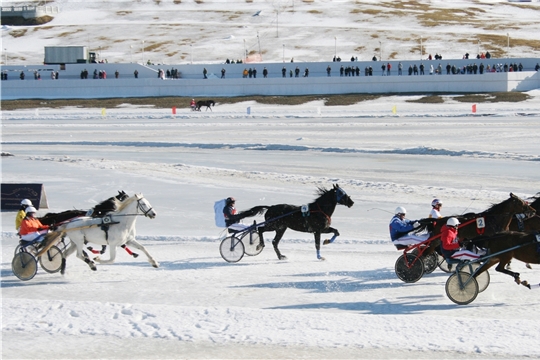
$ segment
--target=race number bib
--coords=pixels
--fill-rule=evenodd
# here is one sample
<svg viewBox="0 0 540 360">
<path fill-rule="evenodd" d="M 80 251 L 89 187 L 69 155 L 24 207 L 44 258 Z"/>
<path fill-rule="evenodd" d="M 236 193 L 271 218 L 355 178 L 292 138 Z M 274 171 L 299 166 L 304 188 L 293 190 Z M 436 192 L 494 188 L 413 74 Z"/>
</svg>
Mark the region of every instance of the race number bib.
<svg viewBox="0 0 540 360">
<path fill-rule="evenodd" d="M 486 228 L 485 227 L 485 219 L 482 217 L 480 217 L 476 219 L 477 228 L 480 229 Z"/>
</svg>

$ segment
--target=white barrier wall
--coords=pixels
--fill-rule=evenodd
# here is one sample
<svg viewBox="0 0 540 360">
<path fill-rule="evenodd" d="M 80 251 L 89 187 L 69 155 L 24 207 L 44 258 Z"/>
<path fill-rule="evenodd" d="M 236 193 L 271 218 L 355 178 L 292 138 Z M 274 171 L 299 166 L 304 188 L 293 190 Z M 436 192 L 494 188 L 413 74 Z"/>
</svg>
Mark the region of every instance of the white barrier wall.
<svg viewBox="0 0 540 360">
<path fill-rule="evenodd" d="M 2 90 L 1 99 L 33 99 L 141 97 L 179 96 L 184 97 L 210 97 L 264 95 L 310 95 L 360 93 L 474 93 L 517 91 L 526 91 L 540 88 L 540 72 L 534 72 L 534 66 L 538 59 L 512 59 L 512 62 L 523 62 L 526 71 L 477 74 L 465 74 L 447 75 L 444 66 L 443 75 L 429 75 L 429 69 L 424 70 L 426 75 L 408 76 L 406 68 L 413 63 L 419 66 L 420 62 L 403 61 L 404 69 L 402 77 L 397 75 L 397 62 L 393 62 L 392 76 L 382 76 L 380 66 L 383 62 L 278 63 L 256 64 L 226 64 L 150 66 L 149 67 L 136 64 L 68 64 L 63 71 L 59 65 L 7 66 L 1 70 L 8 70 L 8 80 L 1 82 Z M 177 68 L 182 77 L 178 79 L 158 79 L 157 68 L 168 69 Z M 338 68 L 353 65 L 361 67 L 360 76 L 340 77 Z M 298 66 L 302 75 L 307 66 L 311 69 L 308 77 L 289 77 L 289 70 Z M 243 68 L 256 67 L 258 71 L 257 78 L 241 78 Z M 107 79 L 93 79 L 93 70 L 106 70 Z M 459 67 L 480 60 L 455 60 L 440 64 L 452 63 Z M 365 76 L 362 67 L 373 66 L 374 76 Z M 89 72 L 88 79 L 80 79 L 80 72 L 86 68 Z M 50 71 L 59 71 L 59 80 L 51 80 Z M 227 68 L 224 80 L 212 74 L 220 74 L 221 68 Z M 206 67 L 209 74 L 209 79 L 203 79 L 202 70 Z M 262 71 L 266 66 L 270 74 L 268 78 L 263 78 Z M 285 79 L 280 75 L 284 65 L 288 70 Z M 34 71 L 41 73 L 41 80 L 34 80 Z M 505 63 L 500 59 L 493 59 L 488 64 Z M 19 80 L 20 71 L 26 72 L 25 80 Z M 326 69 L 329 64 L 332 68 L 331 76 L 327 76 Z M 425 65 L 438 64 L 438 61 L 423 61 Z M 113 77 L 116 70 L 120 72 L 119 78 Z M 137 80 L 133 74 L 136 69 L 139 74 Z"/>
</svg>

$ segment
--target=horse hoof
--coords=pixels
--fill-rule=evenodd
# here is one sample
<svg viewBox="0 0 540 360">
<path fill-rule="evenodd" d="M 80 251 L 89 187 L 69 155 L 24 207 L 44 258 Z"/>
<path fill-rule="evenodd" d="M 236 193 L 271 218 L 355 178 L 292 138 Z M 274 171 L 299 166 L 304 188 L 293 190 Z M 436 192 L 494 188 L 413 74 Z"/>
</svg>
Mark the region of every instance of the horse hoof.
<svg viewBox="0 0 540 360">
<path fill-rule="evenodd" d="M 140 254 L 134 253 L 132 254 L 133 258 L 137 258 L 139 255 Z"/>
<path fill-rule="evenodd" d="M 325 257 L 320 256 L 319 258 L 318 256 L 318 260 L 323 261 L 327 260 L 325 258 Z"/>
<path fill-rule="evenodd" d="M 532 269 L 531 265 L 528 263 L 527 262 L 526 266 L 528 269 Z"/>
<path fill-rule="evenodd" d="M 258 245 L 257 245 L 256 249 L 257 251 L 261 251 L 264 247 L 264 244 L 260 244 Z"/>
<path fill-rule="evenodd" d="M 288 258 L 284 255 L 281 255 L 277 258 L 280 260 L 285 260 Z"/>
<path fill-rule="evenodd" d="M 332 242 L 328 239 L 326 239 L 323 241 L 323 245 L 327 245 L 331 243 Z"/>
</svg>

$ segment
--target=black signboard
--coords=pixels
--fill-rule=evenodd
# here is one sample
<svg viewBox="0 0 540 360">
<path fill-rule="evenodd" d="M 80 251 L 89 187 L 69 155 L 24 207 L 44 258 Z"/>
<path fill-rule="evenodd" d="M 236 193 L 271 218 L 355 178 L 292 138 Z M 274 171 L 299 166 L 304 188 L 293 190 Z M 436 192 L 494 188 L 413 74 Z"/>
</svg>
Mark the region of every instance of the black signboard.
<svg viewBox="0 0 540 360">
<path fill-rule="evenodd" d="M 23 199 L 27 199 L 31 200 L 34 207 L 39 210 L 39 208 L 48 208 L 47 200 L 43 184 L 1 183 L 1 210 L 17 210 L 20 208 L 20 204 Z"/>
</svg>

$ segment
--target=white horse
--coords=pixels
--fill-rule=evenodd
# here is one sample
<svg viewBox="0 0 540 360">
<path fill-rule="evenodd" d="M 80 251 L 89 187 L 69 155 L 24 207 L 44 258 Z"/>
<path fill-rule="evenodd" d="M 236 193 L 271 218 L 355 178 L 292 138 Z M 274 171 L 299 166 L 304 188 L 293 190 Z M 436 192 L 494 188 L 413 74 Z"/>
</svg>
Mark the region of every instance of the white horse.
<svg viewBox="0 0 540 360">
<path fill-rule="evenodd" d="M 121 202 L 117 210 L 109 213 L 103 218 L 82 217 L 67 223 L 58 228 L 58 232 L 68 236 L 71 241 L 64 255 L 64 259 L 77 250 L 77 257 L 86 262 L 92 270 L 96 270 L 95 261 L 102 264 L 110 264 L 114 263 L 116 256 L 116 250 L 118 246 L 128 245 L 140 250 L 146 254 L 149 262 L 152 266 L 157 268 L 159 264 L 147 251 L 140 243 L 135 240 L 136 232 L 135 227 L 137 216 L 142 215 L 153 219 L 157 214 L 148 201 L 140 194 L 136 194 Z M 100 245 L 110 245 L 110 258 L 107 260 L 102 260 L 98 257 L 91 260 L 84 250 L 85 243 L 89 242 Z M 46 252 L 50 244 L 46 244 L 40 252 Z"/>
</svg>

